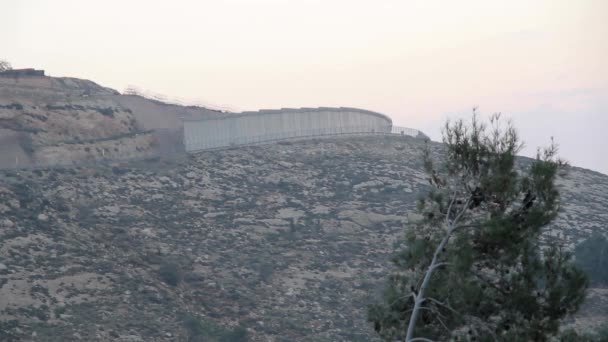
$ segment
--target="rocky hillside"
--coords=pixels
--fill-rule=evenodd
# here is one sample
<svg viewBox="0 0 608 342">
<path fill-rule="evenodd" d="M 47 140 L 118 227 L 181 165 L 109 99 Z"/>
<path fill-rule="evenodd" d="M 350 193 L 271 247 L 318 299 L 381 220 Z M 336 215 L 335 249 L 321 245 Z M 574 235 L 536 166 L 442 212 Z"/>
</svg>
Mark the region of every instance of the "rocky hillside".
<svg viewBox="0 0 608 342">
<path fill-rule="evenodd" d="M 175 145 L 181 142 L 181 117 L 187 118 L 217 116 L 222 113 L 198 107 L 186 107 L 170 105 L 136 96 L 119 94 L 117 91 L 103 87 L 91 81 L 73 78 L 60 78 L 39 76 L 25 77 L 0 76 L 0 168 L 81 163 L 112 159 L 132 159 L 156 154 L 168 150 L 175 150 Z M 162 135 L 152 131 L 162 129 Z"/>
<path fill-rule="evenodd" d="M 421 140 L 397 136 L 389 137 L 357 137 L 305 141 L 201 153 L 194 155 L 94 167 L 64 168 L 0 173 L 0 341 L 187 341 L 244 341 L 246 336 L 252 341 L 368 341 L 376 338 L 366 322 L 366 306 L 376 296 L 391 266 L 389 259 L 395 242 L 408 222 L 417 218 L 413 211 L 415 200 L 428 185 L 420 160 Z M 594 231 L 608 232 L 608 176 L 573 167 L 561 184 L 564 205 L 562 214 L 547 234 L 559 234 L 570 246 Z M 570 322 L 588 328 L 607 320 L 607 289 L 593 289 L 584 311 Z"/>
</svg>

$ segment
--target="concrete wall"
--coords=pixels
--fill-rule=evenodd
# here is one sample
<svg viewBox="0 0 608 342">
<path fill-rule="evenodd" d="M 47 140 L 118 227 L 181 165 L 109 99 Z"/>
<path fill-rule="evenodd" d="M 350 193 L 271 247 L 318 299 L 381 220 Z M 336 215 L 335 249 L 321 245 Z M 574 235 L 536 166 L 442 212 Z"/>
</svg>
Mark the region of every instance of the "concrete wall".
<svg viewBox="0 0 608 342">
<path fill-rule="evenodd" d="M 266 142 L 294 138 L 330 135 L 366 133 L 391 133 L 392 120 L 385 115 L 360 109 L 339 107 L 341 108 L 307 108 L 297 109 L 263 110 L 256 112 L 246 112 L 235 114 L 222 118 L 199 120 L 185 120 L 184 125 L 184 143 L 186 151 L 193 151 Z"/>
</svg>

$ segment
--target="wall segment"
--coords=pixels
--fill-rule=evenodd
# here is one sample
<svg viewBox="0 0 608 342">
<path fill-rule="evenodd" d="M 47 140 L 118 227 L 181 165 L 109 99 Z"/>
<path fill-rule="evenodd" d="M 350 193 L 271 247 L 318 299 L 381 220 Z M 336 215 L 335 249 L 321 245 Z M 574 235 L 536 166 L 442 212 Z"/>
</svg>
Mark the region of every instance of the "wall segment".
<svg viewBox="0 0 608 342">
<path fill-rule="evenodd" d="M 311 108 L 268 110 L 231 114 L 225 117 L 200 120 L 184 120 L 184 145 L 187 152 L 226 147 L 261 143 L 274 141 L 308 137 L 350 134 L 390 134 L 392 130 L 392 121 L 388 116 L 375 112 L 353 108 L 342 107 L 338 108 L 320 107 L 322 108 Z"/>
</svg>

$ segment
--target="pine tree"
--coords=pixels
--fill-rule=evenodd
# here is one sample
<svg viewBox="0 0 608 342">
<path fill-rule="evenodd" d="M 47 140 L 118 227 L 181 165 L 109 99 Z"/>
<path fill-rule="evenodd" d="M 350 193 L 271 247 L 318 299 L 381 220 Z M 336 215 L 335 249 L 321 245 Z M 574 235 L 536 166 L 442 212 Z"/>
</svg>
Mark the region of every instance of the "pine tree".
<svg viewBox="0 0 608 342">
<path fill-rule="evenodd" d="M 393 259 L 397 270 L 388 279 L 383 300 L 369 308 L 369 320 L 382 338 L 393 341 L 432 341 L 436 340 L 477 341 L 545 341 L 558 331 L 560 319 L 577 310 L 583 298 L 587 282 L 585 275 L 573 265 L 569 254 L 554 240 L 541 242 L 542 229 L 556 217 L 560 206 L 559 194 L 553 182 L 566 164 L 556 157 L 556 144 L 539 151 L 535 161 L 518 168 L 515 159 L 522 146 L 514 126 L 495 115 L 491 117 L 489 126 L 480 122 L 474 111 L 471 125 L 467 125 L 461 120 L 452 123 L 448 121 L 443 129 L 444 155 L 441 166 L 435 167 L 430 149 L 426 149 L 424 156 L 426 170 L 429 176 L 430 192 L 417 204 L 422 219 L 407 228 L 404 240 Z"/>
</svg>

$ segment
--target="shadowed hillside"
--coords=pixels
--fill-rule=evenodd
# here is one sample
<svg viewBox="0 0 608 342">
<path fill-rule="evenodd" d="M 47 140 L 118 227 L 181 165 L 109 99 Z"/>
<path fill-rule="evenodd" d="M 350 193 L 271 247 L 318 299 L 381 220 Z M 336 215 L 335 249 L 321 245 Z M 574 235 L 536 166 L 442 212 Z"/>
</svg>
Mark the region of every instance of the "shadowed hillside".
<svg viewBox="0 0 608 342">
<path fill-rule="evenodd" d="M 0 173 L 0 322 L 1 339 L 14 340 L 184 341 L 188 337 L 204 341 L 243 340 L 245 334 L 253 341 L 367 341 L 376 337 L 366 322 L 366 305 L 373 300 L 389 271 L 393 245 L 407 223 L 418 218 L 413 212 L 416 198 L 428 187 L 420 156 L 422 141 L 407 137 L 387 136 L 313 140 L 211 152 L 160 160 L 86 168 L 70 168 Z M 566 178 L 560 181 L 563 198 L 563 212 L 546 234 L 558 236 L 571 245 L 594 231 L 608 232 L 608 176 L 573 167 Z M 606 318 L 606 289 L 593 289 L 589 294 L 593 299 L 572 323 L 591 328 Z M 440 154 L 441 144 L 433 144 L 434 152 Z"/>
</svg>

